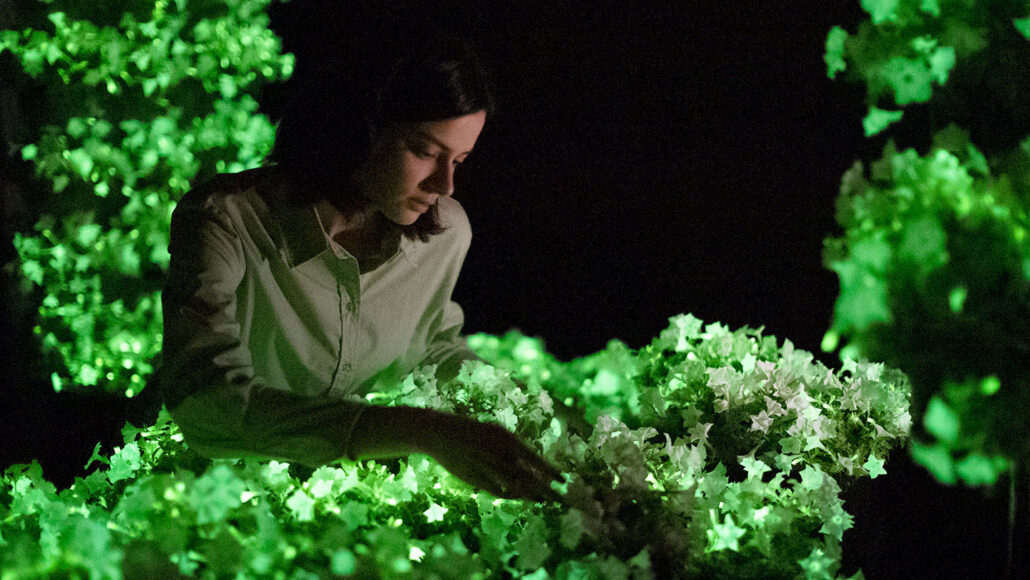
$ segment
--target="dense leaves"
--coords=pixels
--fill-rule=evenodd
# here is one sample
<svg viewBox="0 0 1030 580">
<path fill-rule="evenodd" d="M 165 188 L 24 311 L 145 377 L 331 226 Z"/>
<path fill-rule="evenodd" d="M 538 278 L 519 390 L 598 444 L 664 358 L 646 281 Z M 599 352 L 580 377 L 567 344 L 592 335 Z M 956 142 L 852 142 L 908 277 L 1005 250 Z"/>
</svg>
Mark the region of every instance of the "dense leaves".
<svg viewBox="0 0 1030 580">
<path fill-rule="evenodd" d="M 84 11 L 80 2 L 47 1 L 17 13 L 28 25 L 24 29 L 0 31 L 0 51 L 11 51 L 29 79 L 21 79 L 27 96 L 35 85 L 45 89 L 32 117 L 40 120 L 29 143 L 20 144 L 23 158 L 33 163 L 45 198 L 39 205 L 45 211 L 32 231 L 15 236 L 24 276 L 42 291 L 37 332 L 52 360 L 54 387 L 104 388 L 133 395 L 142 389 L 161 344 L 159 291 L 168 261 L 168 224 L 174 203 L 195 179 L 220 171 L 234 171 L 257 165 L 270 148 L 275 129 L 258 111 L 254 96 L 262 84 L 290 75 L 293 57 L 281 54 L 278 39 L 270 32 L 264 9 L 270 0 L 164 0 L 153 3 L 126 4 L 115 10 L 101 2 Z"/>
<path fill-rule="evenodd" d="M 824 347 L 831 351 L 844 339 L 844 355 L 883 361 L 906 372 L 913 382 L 913 407 L 918 429 L 912 456 L 945 483 L 992 484 L 1007 467 L 1030 459 L 1026 436 L 1030 396 L 1030 202 L 1030 112 L 1025 105 L 1025 87 L 1030 86 L 1030 35 L 1025 31 L 1030 5 L 1021 0 L 862 0 L 869 17 L 854 36 L 837 27 L 828 36 L 826 60 L 831 78 L 845 69 L 866 83 L 871 111 L 865 121 L 868 134 L 876 133 L 902 118 L 902 111 L 876 108 L 927 102 L 937 128 L 929 152 L 899 151 L 891 141 L 880 159 L 867 165 L 859 163 L 844 176 L 836 215 L 844 233 L 826 242 L 825 262 L 840 277 L 841 291 Z"/>
<path fill-rule="evenodd" d="M 842 536 L 853 525 L 840 491 L 857 478 L 880 476 L 888 452 L 906 439 L 909 420 L 907 382 L 902 375 L 881 365 L 849 362 L 837 373 L 814 361 L 812 355 L 748 328 L 734 331 L 683 314 L 646 348 L 634 352 L 615 340 L 604 351 L 569 363 L 558 363 L 536 340 L 517 334 L 470 337 L 471 346 L 496 365 L 468 362 L 454 381 L 437 383 L 432 367 L 417 370 L 396 387 L 369 397 L 374 404 L 430 406 L 507 426 L 565 472 L 563 505 L 500 500 L 470 488 L 423 455 L 392 462 L 339 463 L 312 470 L 268 460 L 208 461 L 191 452 L 166 413 L 149 429 L 126 427 L 124 444 L 109 455 L 94 453 L 100 466 L 61 492 L 43 478 L 38 465 L 10 467 L 0 481 L 0 574 L 13 578 L 79 574 L 102 578 L 176 575 L 316 578 L 330 575 L 439 578 L 504 577 L 674 578 L 678 577 L 835 578 L 839 569 Z M 558 399 L 584 412 L 592 425 L 582 428 L 559 413 Z"/>
</svg>

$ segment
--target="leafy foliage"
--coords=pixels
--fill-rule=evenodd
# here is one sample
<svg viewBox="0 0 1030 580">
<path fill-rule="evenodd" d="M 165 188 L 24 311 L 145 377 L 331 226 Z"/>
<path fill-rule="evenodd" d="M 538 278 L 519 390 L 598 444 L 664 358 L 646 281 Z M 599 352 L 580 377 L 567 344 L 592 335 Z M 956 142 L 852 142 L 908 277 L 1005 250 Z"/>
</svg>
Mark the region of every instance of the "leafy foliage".
<svg viewBox="0 0 1030 580">
<path fill-rule="evenodd" d="M 846 69 L 866 83 L 871 110 L 865 121 L 868 136 L 901 119 L 902 112 L 877 109 L 876 105 L 891 100 L 898 106 L 928 102 L 936 122 L 976 120 L 976 133 L 990 141 L 986 154 L 970 140 L 970 132 L 954 123 L 933 134 L 933 147 L 924 155 L 887 143 L 881 159 L 866 166 L 858 162 L 843 178 L 836 216 L 844 234 L 826 241 L 825 263 L 840 277 L 841 291 L 823 348 L 833 350 L 844 339 L 843 355 L 881 361 L 905 371 L 913 383 L 913 413 L 920 418 L 912 452 L 942 483 L 993 484 L 1008 466 L 1030 460 L 1030 450 L 1025 437 L 1030 399 L 1030 252 L 1030 135 L 1030 118 L 1018 88 L 1030 82 L 1030 37 L 1025 30 L 1030 5 L 1022 1 L 862 0 L 870 17 L 853 37 L 835 27 L 828 36 L 826 60 L 831 78 Z M 972 115 L 969 108 L 991 109 Z"/>
<path fill-rule="evenodd" d="M 116 5 L 54 1 L 40 2 L 33 13 L 21 13 L 25 29 L 0 31 L 0 51 L 11 51 L 32 83 L 46 89 L 40 107 L 41 123 L 31 141 L 20 149 L 24 159 L 32 162 L 45 190 L 44 213 L 32 232 L 15 236 L 23 275 L 42 291 L 37 332 L 54 361 L 53 386 L 58 390 L 65 386 L 113 389 L 132 395 L 142 389 L 161 344 L 159 291 L 168 262 L 168 223 L 175 201 L 203 172 L 239 170 L 257 165 L 270 148 L 275 129 L 258 111 L 254 94 L 262 84 L 290 75 L 293 57 L 281 54 L 278 39 L 270 32 L 264 10 L 269 0 L 161 0 L 157 2 Z"/>
<path fill-rule="evenodd" d="M 986 166 L 971 145 L 965 161 L 943 148 L 924 158 L 912 150 L 899 152 L 888 146 L 882 159 L 873 164 L 868 172 L 859 164 L 844 177 L 838 218 L 845 227 L 844 237 L 827 242 L 827 264 L 838 273 L 842 284 L 829 337 L 848 336 L 846 354 L 886 361 L 907 371 L 916 386 L 914 408 L 924 419 L 926 433 L 937 440 L 932 449 L 916 446 L 916 457 L 944 482 L 993 483 L 1006 464 L 1002 457 L 1024 460 L 1030 452 L 1022 435 L 1029 426 L 1025 414 L 1012 410 L 1029 408 L 1030 357 L 1030 242 L 1027 238 L 1030 220 L 1025 190 L 1015 192 L 1010 181 L 985 175 Z M 990 465 L 988 471 L 971 470 L 971 465 Z"/>
<path fill-rule="evenodd" d="M 856 32 L 850 33 L 840 26 L 832 27 L 827 39 L 825 61 L 830 79 L 844 72 L 866 84 L 869 112 L 863 122 L 866 136 L 876 135 L 902 118 L 902 111 L 891 108 L 927 103 L 938 89 L 948 82 L 957 66 L 969 68 L 978 60 L 989 59 L 996 75 L 1009 58 L 1004 55 L 986 55 L 989 44 L 1009 42 L 1020 33 L 1028 37 L 1026 30 L 1030 9 L 1023 0 L 861 0 L 861 5 L 870 18 L 861 23 Z M 997 92 L 1007 91 L 1003 86 L 990 87 Z M 1025 77 L 1027 73 L 1012 69 L 1016 75 Z M 982 91 L 985 83 L 979 83 L 976 89 Z M 1006 83 L 1011 83 L 1011 76 L 1006 76 Z"/>
<path fill-rule="evenodd" d="M 514 430 L 565 473 L 565 505 L 500 500 L 470 489 L 424 455 L 387 463 L 341 463 L 308 470 L 274 461 L 202 459 L 191 452 L 165 413 L 153 428 L 126 427 L 124 444 L 109 457 L 93 454 L 102 465 L 60 493 L 43 478 L 38 465 L 13 466 L 0 481 L 0 570 L 5 578 L 87 574 L 97 577 L 184 575 L 311 578 L 335 575 L 369 577 L 673 578 L 677 577 L 832 578 L 838 574 L 843 533 L 853 524 L 841 501 L 841 489 L 859 477 L 877 477 L 889 450 L 908 436 L 907 383 L 902 375 L 879 364 L 849 362 L 839 373 L 828 370 L 807 353 L 751 329 L 731 330 L 684 314 L 646 348 L 634 352 L 614 340 L 603 352 L 568 363 L 558 363 L 538 340 L 519 335 L 471 337 L 470 344 L 497 366 L 468 362 L 454 381 L 438 384 L 432 367 L 417 370 L 392 390 L 373 395 L 375 404 L 431 406 L 504 425 Z M 577 432 L 556 413 L 555 397 L 581 408 L 593 422 L 592 432 Z"/>
</svg>

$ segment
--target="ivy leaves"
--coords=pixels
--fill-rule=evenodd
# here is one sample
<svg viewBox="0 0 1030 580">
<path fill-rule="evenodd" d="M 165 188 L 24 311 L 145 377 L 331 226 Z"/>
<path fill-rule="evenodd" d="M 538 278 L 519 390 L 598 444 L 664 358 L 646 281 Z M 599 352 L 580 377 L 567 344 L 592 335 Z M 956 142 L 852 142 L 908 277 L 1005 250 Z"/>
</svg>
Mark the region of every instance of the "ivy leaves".
<svg viewBox="0 0 1030 580">
<path fill-rule="evenodd" d="M 90 12 L 58 2 L 46 7 L 45 27 L 0 31 L 0 49 L 12 52 L 25 74 L 50 89 L 40 106 L 42 123 L 35 142 L 22 145 L 22 157 L 33 164 L 47 197 L 45 213 L 32 232 L 20 232 L 15 239 L 24 277 L 43 290 L 37 331 L 50 358 L 54 388 L 86 388 L 137 395 L 143 387 L 160 347 L 160 289 L 167 264 L 168 223 L 175 201 L 195 181 L 218 171 L 237 171 L 258 164 L 270 148 L 275 131 L 252 97 L 262 84 L 287 77 L 293 69 L 292 55 L 283 55 L 263 11 L 269 0 L 221 1 L 179 0 L 157 3 L 149 10 L 108 14 L 101 6 Z"/>
<path fill-rule="evenodd" d="M 426 456 L 413 456 L 388 465 L 373 462 L 326 465 L 311 471 L 273 460 L 203 460 L 190 452 L 166 412 L 152 428 L 124 428 L 124 444 L 105 456 L 98 447 L 88 466 L 96 469 L 60 493 L 44 479 L 38 465 L 12 467 L 0 479 L 0 569 L 6 574 L 38 573 L 118 577 L 122 571 L 145 575 L 251 576 L 348 574 L 389 578 L 501 576 L 626 578 L 675 575 L 727 577 L 740 575 L 833 577 L 839 568 L 841 535 L 854 523 L 840 500 L 840 481 L 881 474 L 886 453 L 905 436 L 907 407 L 903 378 L 880 365 L 852 362 L 834 374 L 805 353 L 752 329 L 734 329 L 681 314 L 646 348 L 635 352 L 613 341 L 606 350 L 570 363 L 556 362 L 539 341 L 513 332 L 502 338 L 476 335 L 468 342 L 498 364 L 467 363 L 453 382 L 437 383 L 433 367 L 420 369 L 392 389 L 374 395 L 377 404 L 431 405 L 485 421 L 502 423 L 515 416 L 514 430 L 565 473 L 562 505 L 502 500 L 471 489 Z M 554 413 L 557 395 L 597 419 L 590 432 L 577 434 Z M 764 431 L 751 429 L 756 416 L 769 421 Z M 549 377 L 546 388 L 536 377 Z"/>
</svg>

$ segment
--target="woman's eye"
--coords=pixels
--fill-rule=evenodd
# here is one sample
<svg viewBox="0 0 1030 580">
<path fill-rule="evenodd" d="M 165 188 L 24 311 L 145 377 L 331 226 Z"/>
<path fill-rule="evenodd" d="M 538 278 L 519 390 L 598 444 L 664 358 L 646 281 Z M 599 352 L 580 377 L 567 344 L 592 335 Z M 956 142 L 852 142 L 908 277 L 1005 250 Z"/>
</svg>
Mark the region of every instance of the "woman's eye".
<svg viewBox="0 0 1030 580">
<path fill-rule="evenodd" d="M 434 157 L 433 152 L 426 148 L 416 145 L 410 145 L 409 150 L 417 157 L 424 159 L 428 159 Z"/>
</svg>

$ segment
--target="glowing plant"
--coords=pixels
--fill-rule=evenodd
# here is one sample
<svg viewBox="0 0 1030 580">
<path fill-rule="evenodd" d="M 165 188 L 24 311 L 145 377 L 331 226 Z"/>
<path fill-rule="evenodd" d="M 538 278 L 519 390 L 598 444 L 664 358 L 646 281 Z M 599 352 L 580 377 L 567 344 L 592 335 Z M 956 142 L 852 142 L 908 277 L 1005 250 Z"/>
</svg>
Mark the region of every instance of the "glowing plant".
<svg viewBox="0 0 1030 580">
<path fill-rule="evenodd" d="M 564 505 L 501 500 L 469 489 L 430 459 L 419 455 L 393 463 L 342 463 L 311 470 L 274 461 L 205 461 L 191 452 L 166 414 L 150 429 L 124 428 L 124 444 L 109 455 L 93 453 L 100 466 L 59 493 L 35 465 L 10 467 L 0 480 L 0 573 L 5 577 L 39 576 L 148 577 L 176 575 L 314 578 L 332 574 L 392 578 L 509 577 L 670 578 L 836 578 L 839 571 L 843 533 L 853 525 L 840 492 L 858 478 L 880 476 L 889 450 L 905 441 L 909 424 L 907 383 L 904 376 L 879 364 L 848 363 L 842 371 L 832 372 L 803 351 L 747 328 L 734 331 L 685 315 L 672 318 L 670 327 L 640 352 L 614 341 L 606 350 L 570 363 L 558 363 L 538 341 L 513 332 L 503 338 L 475 335 L 469 343 L 497 366 L 469 362 L 454 381 L 438 384 L 431 367 L 417 370 L 392 390 L 369 397 L 373 404 L 431 406 L 512 428 L 566 474 Z M 556 396 L 594 418 L 592 432 L 576 432 L 553 412 Z"/>
<path fill-rule="evenodd" d="M 859 163 L 844 176 L 837 210 L 844 235 L 827 241 L 825 263 L 840 276 L 841 292 L 824 346 L 829 351 L 846 339 L 842 354 L 886 362 L 905 371 L 913 382 L 913 412 L 924 432 L 913 443 L 912 456 L 945 483 L 991 484 L 1013 462 L 1025 464 L 1030 455 L 1026 434 L 1030 422 L 1030 212 L 1030 118 L 1018 87 L 1030 84 L 1030 4 L 1022 1 L 862 0 L 870 17 L 853 36 L 835 27 L 828 36 L 826 60 L 831 77 L 846 71 L 867 84 L 870 112 L 865 121 L 867 135 L 876 133 L 903 115 L 892 107 L 927 102 L 932 118 L 943 127 L 933 135 L 932 149 L 924 155 L 887 144 L 882 158 L 866 167 Z M 990 144 L 986 154 L 970 140 L 970 133 L 947 121 L 980 122 L 970 131 Z M 1013 116 L 1005 123 L 991 122 L 1000 111 Z M 999 108 L 983 114 L 973 109 L 995 105 Z M 975 98 L 963 98 L 962 92 L 976 90 Z"/>
<path fill-rule="evenodd" d="M 23 275 L 42 292 L 37 332 L 50 359 L 54 389 L 76 386 L 134 395 L 143 388 L 161 344 L 161 315 L 158 294 L 167 264 L 168 223 L 174 202 L 195 181 L 218 171 L 233 171 L 257 165 L 269 149 L 275 129 L 260 113 L 254 95 L 262 84 L 290 75 L 293 57 L 281 54 L 278 40 L 267 27 L 266 0 L 184 0 L 132 3 L 41 1 L 12 18 L 22 30 L 0 30 L 0 51 L 11 51 L 27 76 L 18 82 L 45 88 L 43 101 L 33 104 L 40 125 L 33 130 L 32 142 L 22 145 L 22 157 L 34 163 L 42 196 L 42 215 L 32 232 L 23 232 L 15 238 Z"/>
</svg>

